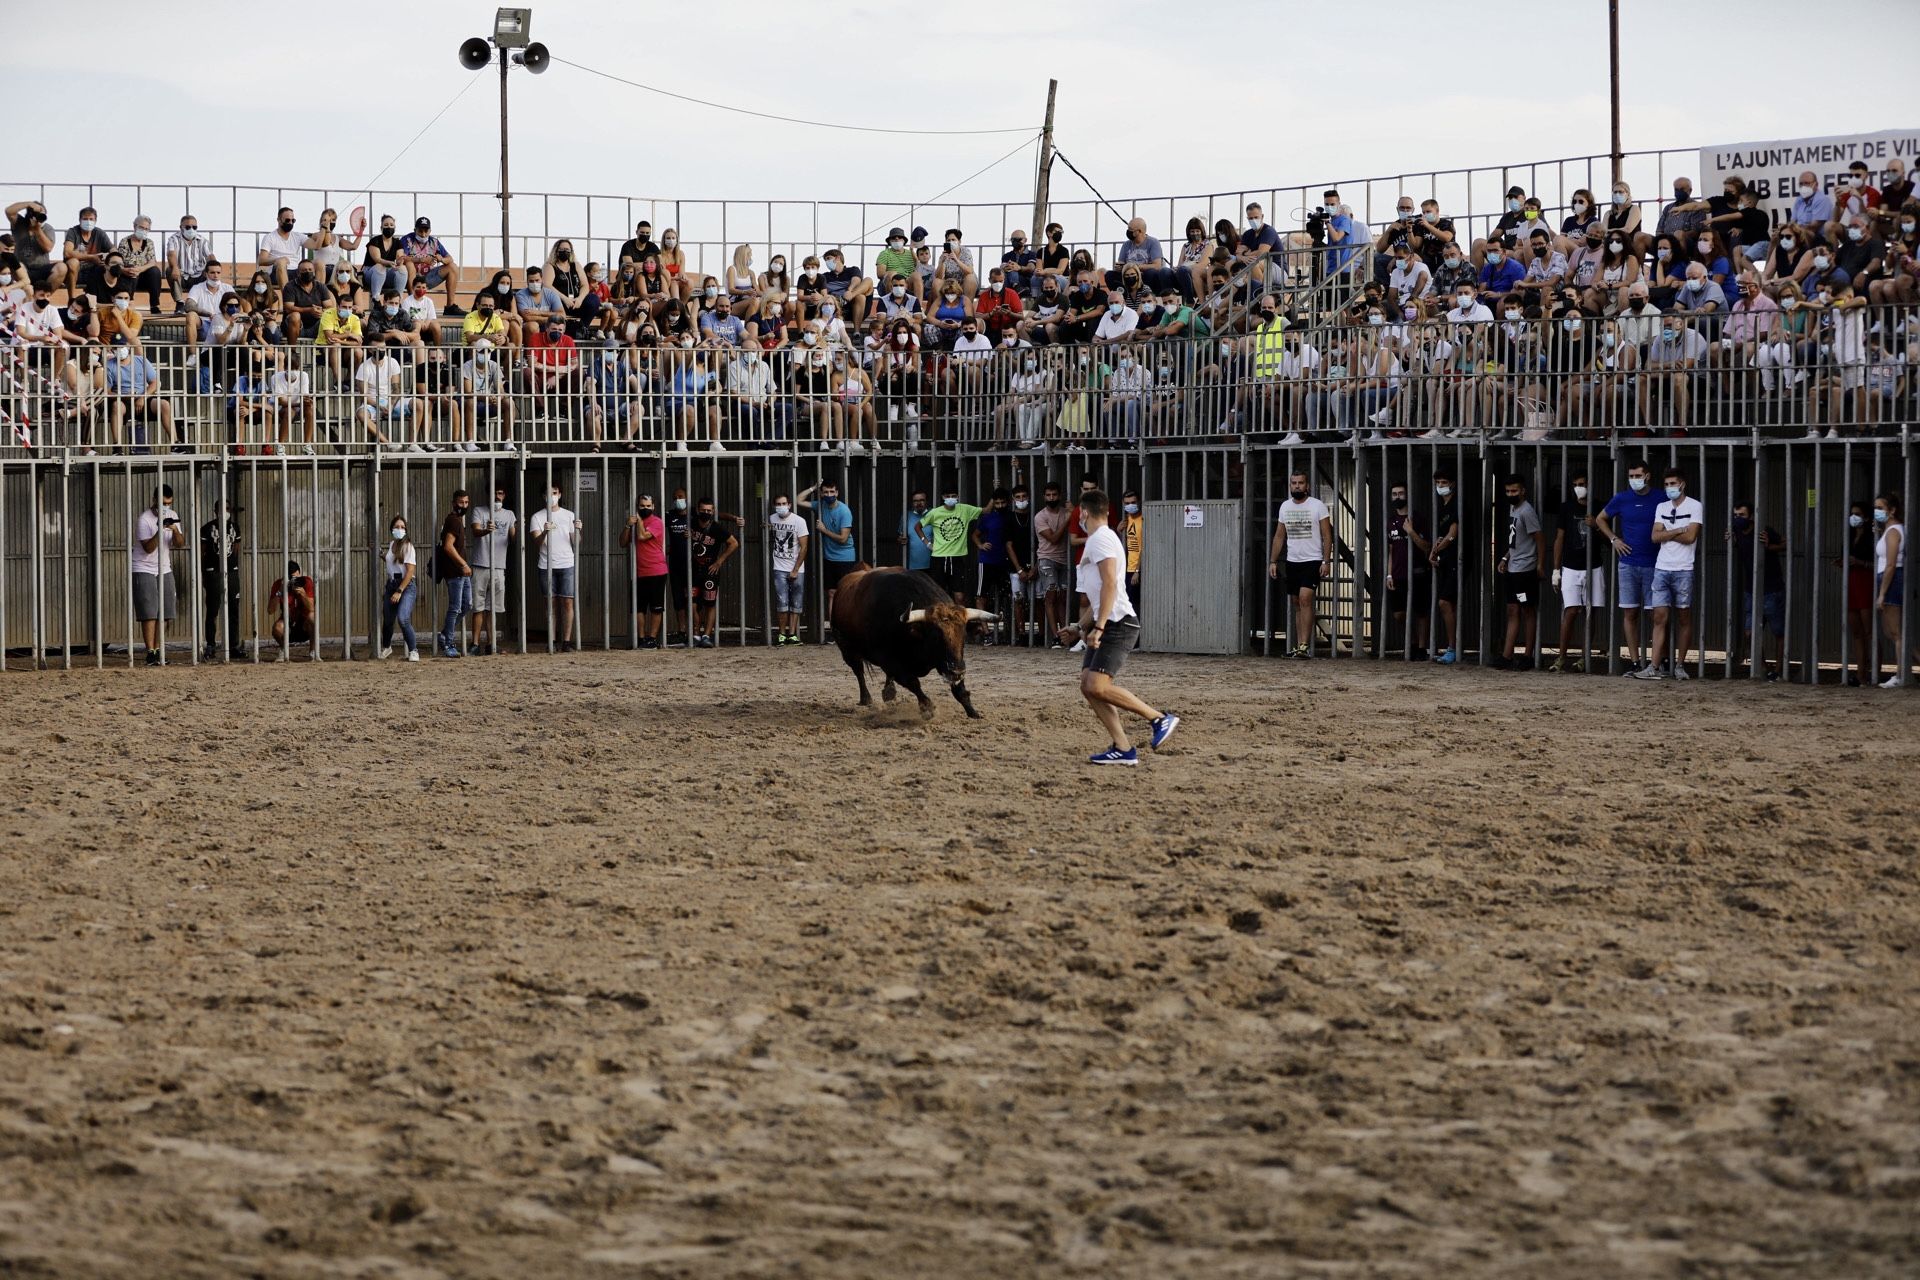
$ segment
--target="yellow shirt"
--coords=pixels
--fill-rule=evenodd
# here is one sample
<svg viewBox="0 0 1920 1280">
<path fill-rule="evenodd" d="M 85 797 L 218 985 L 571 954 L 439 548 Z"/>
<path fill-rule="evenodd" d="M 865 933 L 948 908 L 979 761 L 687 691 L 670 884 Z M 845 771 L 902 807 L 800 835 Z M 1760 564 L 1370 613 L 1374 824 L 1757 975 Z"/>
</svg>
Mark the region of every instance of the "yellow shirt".
<svg viewBox="0 0 1920 1280">
<path fill-rule="evenodd" d="M 1135 514 L 1131 516 L 1122 516 L 1120 532 L 1126 551 L 1126 572 L 1137 573 L 1140 569 L 1141 550 L 1144 536 L 1144 515 Z"/>
<path fill-rule="evenodd" d="M 467 312 L 463 320 L 461 329 L 463 341 L 470 343 L 479 337 L 485 337 L 497 343 L 504 338 L 507 330 L 505 320 L 497 311 L 490 317 L 483 316 L 477 308 Z"/>
<path fill-rule="evenodd" d="M 345 319 L 341 318 L 337 307 L 328 307 L 321 315 L 316 333 L 315 341 L 316 345 L 326 345 L 335 334 L 343 334 L 356 340 L 362 337 L 361 323 L 358 316 L 350 313 Z"/>
</svg>

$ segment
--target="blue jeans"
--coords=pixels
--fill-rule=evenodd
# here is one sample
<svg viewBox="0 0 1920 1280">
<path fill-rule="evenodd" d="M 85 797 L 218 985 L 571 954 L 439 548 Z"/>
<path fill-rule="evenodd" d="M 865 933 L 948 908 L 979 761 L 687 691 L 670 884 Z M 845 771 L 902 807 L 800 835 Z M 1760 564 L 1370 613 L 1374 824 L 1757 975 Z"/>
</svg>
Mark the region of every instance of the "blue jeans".
<svg viewBox="0 0 1920 1280">
<path fill-rule="evenodd" d="M 447 650 L 458 650 L 460 619 L 472 611 L 473 591 L 473 580 L 471 576 L 456 576 L 448 579 L 446 583 L 448 595 L 446 611 L 440 635 L 441 646 Z"/>
<path fill-rule="evenodd" d="M 388 578 L 383 597 L 383 623 L 381 648 L 390 648 L 394 628 L 397 621 L 410 653 L 417 648 L 417 641 L 411 618 L 417 595 L 417 580 L 408 585 L 397 603 L 391 599 L 393 592 L 398 588 L 400 577 Z"/>
<path fill-rule="evenodd" d="M 406 269 L 402 266 L 390 264 L 366 266 L 363 272 L 367 289 L 371 298 L 377 303 L 384 291 L 386 285 L 390 284 L 404 292 L 407 286 Z"/>
</svg>

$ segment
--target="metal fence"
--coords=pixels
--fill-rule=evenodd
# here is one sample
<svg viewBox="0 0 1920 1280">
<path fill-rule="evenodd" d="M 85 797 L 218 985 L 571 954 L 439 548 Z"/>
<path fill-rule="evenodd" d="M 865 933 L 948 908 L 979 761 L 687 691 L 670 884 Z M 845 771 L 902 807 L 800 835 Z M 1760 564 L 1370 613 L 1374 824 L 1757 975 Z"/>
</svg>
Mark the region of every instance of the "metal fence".
<svg viewBox="0 0 1920 1280">
<path fill-rule="evenodd" d="M 836 246 L 851 250 L 868 271 L 890 228 L 927 227 L 937 247 L 948 227 L 963 229 L 965 242 L 997 262 L 1015 228 L 1031 232 L 1032 201 L 982 202 L 712 200 L 573 193 L 519 193 L 513 197 L 514 238 L 504 254 L 498 238 L 499 204 L 494 192 L 389 190 L 372 192 L 293 186 L 230 186 L 0 181 L 3 202 L 30 199 L 47 206 L 53 226 L 71 227 L 83 205 L 98 209 L 100 225 L 118 239 L 141 212 L 153 218 L 155 234 L 163 239 L 185 213 L 194 214 L 222 260 L 251 267 L 280 207 L 292 207 L 300 230 L 315 230 L 322 209 L 335 209 L 345 232 L 354 209 L 363 209 L 376 229 L 380 215 L 391 214 L 403 234 L 424 214 L 460 265 L 520 267 L 544 261 L 555 240 L 570 238 L 582 259 L 617 265 L 619 248 L 645 219 L 658 243 L 672 230 L 688 272 L 719 275 L 741 244 L 767 258 L 780 253 L 793 263 Z M 1223 218 L 1241 226 L 1248 203 L 1259 202 L 1275 227 L 1303 227 L 1326 190 L 1335 187 L 1361 223 L 1389 223 L 1398 195 L 1437 199 L 1460 233 L 1482 238 L 1504 213 L 1505 191 L 1517 184 L 1538 197 L 1556 225 L 1577 190 L 1608 191 L 1612 160 L 1601 155 L 1178 195 L 1050 201 L 1046 217 L 1062 225 L 1067 246 L 1087 249 L 1109 264 L 1131 218 L 1145 218 L 1151 232 L 1173 250 L 1189 217 L 1210 227 Z M 1697 148 L 1627 153 L 1622 167 L 1650 226 L 1673 177 L 1696 172 Z M 346 251 L 356 258 L 365 251 L 357 243 Z"/>
<path fill-rule="evenodd" d="M 422 575 L 414 618 L 424 653 L 442 624 L 449 588 L 428 576 L 435 540 L 457 487 L 486 515 L 499 496 L 519 520 L 504 566 L 494 634 L 515 652 L 554 647 L 567 637 L 542 586 L 548 578 L 525 532 L 552 485 L 579 523 L 575 641 L 594 648 L 638 648 L 646 636 L 632 551 L 620 539 L 643 494 L 676 522 L 675 495 L 712 503 L 739 548 L 723 565 L 710 633 L 720 645 L 770 644 L 777 636 L 767 516 L 774 496 L 815 502 L 808 489 L 831 480 L 851 507 L 855 551 L 865 562 L 902 563 L 912 536 L 914 496 L 953 487 L 967 504 L 985 506 L 996 487 L 1019 488 L 1037 506 L 1049 481 L 1071 498 L 1083 480 L 1148 502 L 1236 500 L 1247 512 L 1238 611 L 1250 621 L 1246 647 L 1257 653 L 1410 661 L 1451 647 L 1464 663 L 1492 663 L 1513 652 L 1616 673 L 1647 643 L 1649 617 L 1622 610 L 1611 555 L 1596 541 L 1593 606 L 1566 608 L 1566 586 L 1551 579 L 1582 524 L 1572 481 L 1585 477 L 1588 512 L 1601 511 L 1633 461 L 1680 469 L 1707 512 L 1696 554 L 1694 647 L 1682 657 L 1695 675 L 1746 675 L 1743 634 L 1780 635 L 1764 656 L 1790 680 L 1884 679 L 1913 648 L 1911 585 L 1902 586 L 1905 611 L 1881 609 L 1873 569 L 1875 495 L 1914 493 L 1920 470 L 1906 441 L 1494 440 L 1485 437 L 1357 445 L 1179 441 L 1157 449 L 1015 450 L 885 446 L 849 458 L 787 449 L 692 456 L 656 446 L 620 456 L 518 450 L 482 456 L 65 456 L 0 463 L 0 629 L 12 668 L 135 663 L 149 653 L 135 609 L 131 556 L 142 510 L 168 484 L 185 545 L 172 553 L 169 591 L 178 609 L 151 651 L 169 661 L 367 658 L 382 646 L 388 521 L 405 517 Z M 1267 572 L 1275 520 L 1294 472 L 1331 508 L 1335 570 L 1318 591 L 1311 630 L 1299 628 L 1283 576 Z M 1497 570 L 1510 530 L 1503 486 L 1519 476 L 1543 519 L 1550 555 L 1516 645 L 1507 645 L 1508 583 Z M 997 613 L 1002 641 L 1040 644 L 1070 605 L 975 559 L 958 585 Z M 1457 553 L 1425 573 L 1396 557 L 1394 486 L 1403 486 L 1415 530 L 1429 542 L 1457 524 Z M 703 567 L 669 527 L 668 643 L 688 643 L 688 615 Z M 1730 513 L 1742 502 L 1781 539 L 1778 597 L 1769 592 L 1768 552 L 1742 557 Z M 827 582 L 816 536 L 806 585 L 805 636 L 822 641 Z M 234 571 L 222 574 L 215 512 L 224 499 L 235 519 Z M 1446 475 L 1457 515 L 1440 511 L 1435 480 Z M 1028 567 L 1039 549 L 1027 524 L 1016 552 Z M 474 643 L 470 616 L 456 625 L 458 645 Z M 1149 601 L 1156 568 L 1140 566 Z M 292 614 L 285 647 L 274 627 Z M 1915 582 L 1909 542 L 1904 584 Z"/>
<path fill-rule="evenodd" d="M 1905 306 L 1796 303 L 1788 309 L 1644 312 L 1536 317 L 1518 301 L 1406 320 L 1394 300 L 1362 291 L 1353 278 L 1351 306 L 1298 328 L 1286 322 L 1297 295 L 1284 288 L 1229 289 L 1191 308 L 1176 293 L 1110 314 L 1104 290 L 1069 296 L 1057 310 L 964 308 L 826 319 L 736 317 L 725 308 L 591 324 L 551 339 L 534 324 L 521 345 L 460 346 L 452 325 L 431 345 L 416 334 L 331 340 L 275 343 L 276 332 L 236 326 L 227 344 L 144 341 L 138 349 L 107 350 L 96 341 L 0 348 L 0 420 L 13 429 L 0 451 L 113 455 L 161 450 L 331 457 L 385 451 L 568 450 L 829 448 L 853 452 L 884 445 L 1127 447 L 1254 440 L 1380 442 L 1394 438 L 1606 439 L 1678 432 L 1720 438 L 1905 438 L 1920 417 L 1920 319 Z"/>
</svg>

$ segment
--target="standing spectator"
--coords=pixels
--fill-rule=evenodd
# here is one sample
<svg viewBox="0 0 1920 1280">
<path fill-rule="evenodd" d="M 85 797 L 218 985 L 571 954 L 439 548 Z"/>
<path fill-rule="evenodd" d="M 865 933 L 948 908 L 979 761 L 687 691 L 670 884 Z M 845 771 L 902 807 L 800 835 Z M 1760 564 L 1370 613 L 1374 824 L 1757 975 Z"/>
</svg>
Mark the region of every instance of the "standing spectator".
<svg viewBox="0 0 1920 1280">
<path fill-rule="evenodd" d="M 1760 601 L 1762 621 L 1766 631 L 1759 651 L 1766 682 L 1779 681 L 1784 633 L 1785 589 L 1782 556 L 1788 548 L 1784 539 L 1772 526 L 1762 526 L 1758 532 L 1762 548 Z M 1755 519 L 1752 501 L 1739 501 L 1733 508 L 1730 527 L 1725 536 L 1731 552 L 1732 573 L 1741 595 L 1741 633 L 1744 647 L 1751 647 L 1753 627 Z M 1742 656 L 1735 654 L 1736 664 Z"/>
<path fill-rule="evenodd" d="M 1036 539 L 1035 566 L 1044 609 L 1047 635 L 1056 636 L 1066 625 L 1066 594 L 1069 570 L 1069 540 L 1072 521 L 1067 511 L 1061 487 L 1057 482 L 1048 482 L 1043 488 L 1042 508 L 1035 513 L 1033 526 Z M 1050 647 L 1062 647 L 1056 638 Z"/>
<path fill-rule="evenodd" d="M 1453 476 L 1449 468 L 1436 468 L 1433 477 L 1436 500 L 1431 541 L 1424 539 L 1416 528 L 1409 531 L 1416 549 L 1426 559 L 1432 574 L 1441 632 L 1432 661 L 1444 665 L 1457 663 L 1457 603 L 1462 570 L 1458 550 L 1462 533 Z"/>
<path fill-rule="evenodd" d="M 223 613 L 226 620 L 225 641 L 228 657 L 233 661 L 245 657 L 240 626 L 241 567 L 238 552 L 241 541 L 241 532 L 235 518 L 245 510 L 240 506 L 230 506 L 223 496 L 216 501 L 213 515 L 200 527 L 199 537 L 204 615 L 204 639 L 202 661 L 212 662 L 217 655 L 222 638 L 220 624 Z"/>
<path fill-rule="evenodd" d="M 1875 563 L 1876 528 L 1871 513 L 1871 503 L 1855 499 L 1848 516 L 1847 547 L 1844 564 L 1846 576 L 1847 628 L 1852 649 L 1853 669 L 1845 678 L 1846 686 L 1878 685 L 1878 666 L 1873 664 L 1873 638 L 1877 629 L 1874 600 L 1876 586 Z"/>
<path fill-rule="evenodd" d="M 957 486 L 949 484 L 941 490 L 941 505 L 926 513 L 921 522 L 932 532 L 930 576 L 963 607 L 967 606 L 972 578 L 968 562 L 969 528 L 982 514 L 981 508 L 959 502 Z"/>
<path fill-rule="evenodd" d="M 1289 476 L 1289 500 L 1281 505 L 1270 547 L 1269 577 L 1278 580 L 1282 578 L 1281 565 L 1285 564 L 1285 590 L 1294 605 L 1295 642 L 1291 656 L 1303 660 L 1310 658 L 1315 628 L 1315 596 L 1318 585 L 1332 573 L 1333 543 L 1329 508 L 1310 492 L 1310 481 L 1306 472 L 1296 471 Z"/>
<path fill-rule="evenodd" d="M 717 645 L 716 630 L 720 575 L 726 563 L 740 547 L 739 539 L 727 526 L 741 524 L 740 517 L 717 512 L 713 501 L 702 500 L 695 506 L 695 516 L 689 527 L 688 534 L 693 564 L 693 583 L 695 590 L 693 647 L 713 648 Z"/>
<path fill-rule="evenodd" d="M 111 239 L 97 224 L 97 211 L 90 206 L 80 210 L 78 222 L 65 233 L 62 251 L 70 285 L 95 296 L 104 277 L 106 259 L 112 248 Z"/>
<path fill-rule="evenodd" d="M 620 534 L 620 546 L 634 548 L 636 646 L 642 649 L 659 649 L 661 643 L 660 634 L 664 610 L 668 573 L 664 524 L 657 513 L 652 494 L 641 494 L 636 503 L 636 512 L 629 517 Z"/>
<path fill-rule="evenodd" d="M 407 524 L 404 516 L 396 514 L 390 523 L 390 540 L 383 557 L 385 573 L 381 640 L 378 652 L 379 659 L 384 660 L 392 655 L 393 631 L 397 622 L 406 644 L 406 661 L 419 662 L 416 635 L 411 620 L 417 597 L 417 551 L 407 535 Z"/>
<path fill-rule="evenodd" d="M 269 271 L 273 283 L 284 287 L 295 268 L 303 260 L 308 237 L 306 233 L 295 230 L 296 219 L 293 209 L 283 206 L 277 213 L 275 230 L 262 234 L 259 239 L 256 264 Z"/>
<path fill-rule="evenodd" d="M 1388 547 L 1387 592 L 1394 623 L 1404 640 L 1408 661 L 1427 661 L 1426 638 L 1431 577 L 1425 557 L 1412 555 L 1413 545 L 1422 535 L 1410 508 L 1408 489 L 1404 483 L 1393 482 L 1389 490 L 1389 505 L 1392 511 L 1387 528 Z"/>
<path fill-rule="evenodd" d="M 1122 517 L 1116 528 L 1126 550 L 1125 581 L 1126 591 L 1138 617 L 1143 617 L 1142 554 L 1144 539 L 1144 521 L 1139 492 L 1129 489 L 1122 496 Z"/>
<path fill-rule="evenodd" d="M 1875 498 L 1874 519 L 1878 531 L 1875 546 L 1875 601 L 1878 607 L 1886 648 L 1891 657 L 1892 673 L 1878 686 L 1884 689 L 1902 688 L 1909 666 L 1907 655 L 1901 651 L 1901 621 L 1905 601 L 1904 576 L 1905 549 L 1902 505 L 1897 494 L 1887 491 Z"/>
<path fill-rule="evenodd" d="M 1693 638 L 1692 600 L 1696 547 L 1705 512 L 1699 501 L 1685 496 L 1685 478 L 1679 470 L 1669 467 L 1664 476 L 1664 500 L 1656 503 L 1650 538 L 1657 549 L 1651 601 L 1654 610 L 1649 664 L 1635 676 L 1647 680 L 1691 678 L 1685 669 Z M 1665 667 L 1670 636 L 1673 641 L 1670 669 Z"/>
<path fill-rule="evenodd" d="M 793 513 L 786 493 L 777 494 L 767 524 L 773 583 L 773 602 L 778 633 L 775 643 L 781 646 L 803 644 L 799 632 L 804 606 L 806 557 L 809 540 L 807 520 Z"/>
<path fill-rule="evenodd" d="M 1033 617 L 1032 605 L 1036 599 L 1037 571 L 1034 562 L 1035 539 L 1029 490 L 1023 482 L 1013 486 L 1006 541 L 1010 585 L 1013 598 L 1012 619 L 1016 642 L 1024 647 L 1032 642 L 1027 622 Z"/>
<path fill-rule="evenodd" d="M 454 281 L 457 271 L 454 261 L 441 240 L 432 234 L 432 226 L 429 217 L 421 216 L 416 218 L 413 231 L 399 241 L 399 262 L 412 283 L 425 283 L 429 288 L 445 286 L 445 314 L 452 316 L 460 314 L 453 301 Z"/>
<path fill-rule="evenodd" d="M 529 521 L 529 535 L 539 552 L 538 566 L 543 592 L 549 603 L 549 637 L 553 636 L 557 625 L 559 652 L 573 651 L 573 627 L 575 610 L 577 550 L 581 536 L 581 528 L 574 512 L 564 506 L 562 488 L 556 483 L 549 486 L 544 509 L 535 513 Z"/>
<path fill-rule="evenodd" d="M 309 645 L 309 659 L 313 661 L 317 654 L 316 589 L 312 578 L 304 574 L 296 561 L 288 560 L 286 577 L 274 581 L 269 590 L 268 610 L 271 620 L 270 633 L 278 648 L 278 660 L 289 660 L 292 645 Z"/>
<path fill-rule="evenodd" d="M 931 536 L 922 521 L 931 504 L 926 490 L 915 489 L 910 496 L 909 510 L 902 515 L 897 542 L 903 549 L 902 566 L 908 570 L 926 572 L 931 568 Z"/>
<path fill-rule="evenodd" d="M 497 654 L 500 650 L 499 619 L 507 607 L 506 570 L 516 526 L 516 515 L 507 503 L 507 491 L 503 485 L 495 485 L 492 503 L 484 509 L 471 510 L 471 533 L 474 631 L 472 653 Z"/>
<path fill-rule="evenodd" d="M 1662 500 L 1660 495 L 1649 491 L 1650 469 L 1644 461 L 1634 461 L 1627 469 L 1628 489 L 1614 494 L 1596 520 L 1596 526 L 1618 555 L 1617 589 L 1628 652 L 1628 676 L 1636 675 L 1642 666 L 1639 629 L 1641 609 L 1651 607 L 1657 550 L 1653 537 L 1654 516 Z"/>
<path fill-rule="evenodd" d="M 171 485 L 162 485 L 154 491 L 151 504 L 136 517 L 131 564 L 133 605 L 136 618 L 141 623 L 147 667 L 162 663 L 163 624 L 177 617 L 175 583 L 172 574 L 173 552 L 186 546 L 184 529 L 174 509 L 174 494 Z"/>
<path fill-rule="evenodd" d="M 1003 486 L 992 490 L 986 509 L 972 527 L 970 538 L 978 566 L 975 595 L 982 606 L 996 615 L 994 625 L 986 633 L 982 643 L 990 645 L 996 642 L 1002 602 L 1011 587 L 1008 545 L 1011 536 L 1010 491 Z"/>
<path fill-rule="evenodd" d="M 1500 658 L 1490 665 L 1504 669 L 1528 670 L 1536 664 L 1534 636 L 1537 615 L 1539 566 L 1545 558 L 1544 531 L 1536 510 L 1529 500 L 1525 480 L 1515 475 L 1503 486 L 1509 511 L 1505 545 L 1496 564 L 1505 612 L 1505 630 Z"/>
<path fill-rule="evenodd" d="M 831 622 L 834 598 L 840 583 L 855 570 L 859 563 L 853 532 L 854 517 L 850 507 L 840 500 L 838 484 L 824 480 L 819 486 L 819 500 L 817 506 L 808 502 L 815 489 L 811 486 L 798 495 L 797 505 L 812 514 L 812 529 L 821 536 L 826 595 L 824 639 L 831 640 Z"/>
<path fill-rule="evenodd" d="M 1576 470 L 1571 478 L 1571 497 L 1563 500 L 1559 506 L 1553 553 L 1552 583 L 1560 596 L 1562 605 L 1557 656 L 1550 672 L 1584 672 L 1586 652 L 1591 648 L 1588 628 L 1592 608 L 1604 609 L 1608 603 L 1605 570 L 1596 561 L 1593 538 L 1595 520 L 1590 508 L 1590 490 L 1584 470 Z M 1576 628 L 1581 628 L 1581 658 L 1568 658 Z"/>
<path fill-rule="evenodd" d="M 453 492 L 451 510 L 442 524 L 436 556 L 438 562 L 436 577 L 447 589 L 446 611 L 439 635 L 440 656 L 450 658 L 465 657 L 461 643 L 463 618 L 473 610 L 474 581 L 473 568 L 467 557 L 467 526 L 472 504 L 469 492 L 461 487 Z"/>
</svg>

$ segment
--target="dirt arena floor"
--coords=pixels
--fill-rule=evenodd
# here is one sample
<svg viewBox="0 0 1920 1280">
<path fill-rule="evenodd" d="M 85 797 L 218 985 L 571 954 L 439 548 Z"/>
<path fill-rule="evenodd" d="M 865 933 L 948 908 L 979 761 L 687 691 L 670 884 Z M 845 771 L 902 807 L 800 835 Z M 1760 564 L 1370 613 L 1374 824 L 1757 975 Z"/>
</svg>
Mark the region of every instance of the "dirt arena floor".
<svg viewBox="0 0 1920 1280">
<path fill-rule="evenodd" d="M 974 652 L 975 724 L 942 695 L 930 727 L 906 706 L 861 713 L 836 655 L 813 649 L 5 676 L 0 695 L 14 750 L 0 861 L 0 1275 L 115 1277 L 1608 1277 L 1910 1277 L 1920 1273 L 1920 902 L 1916 887 L 1920 700 L 1901 694 L 1138 655 L 1126 683 L 1188 718 L 1166 753 L 1129 772 L 1080 764 L 1099 743 L 1064 655 Z"/>
</svg>

